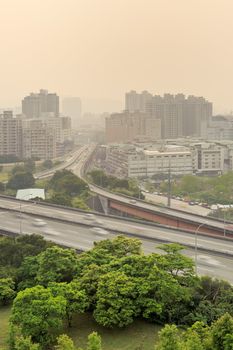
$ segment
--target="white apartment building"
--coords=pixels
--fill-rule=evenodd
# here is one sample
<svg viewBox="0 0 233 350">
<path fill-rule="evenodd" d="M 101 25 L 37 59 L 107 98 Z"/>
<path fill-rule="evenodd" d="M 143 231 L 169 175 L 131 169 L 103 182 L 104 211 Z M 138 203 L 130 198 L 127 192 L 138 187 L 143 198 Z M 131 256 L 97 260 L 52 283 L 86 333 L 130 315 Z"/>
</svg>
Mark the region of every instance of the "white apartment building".
<svg viewBox="0 0 233 350">
<path fill-rule="evenodd" d="M 0 155 L 15 155 L 13 156 L 21 157 L 22 153 L 22 122 L 20 118 L 14 117 L 13 116 L 13 112 L 11 111 L 4 111 L 0 116 Z"/>
<path fill-rule="evenodd" d="M 193 169 L 192 152 L 188 149 L 183 147 L 169 146 L 163 148 L 146 150 L 142 148 L 137 148 L 133 146 L 123 145 L 121 147 L 114 145 L 116 146 L 109 147 L 107 151 L 107 157 L 106 162 L 108 171 L 120 177 L 133 177 L 137 178 L 142 177 L 151 177 L 154 175 L 168 173 L 170 168 L 172 175 L 178 175 L 193 174 Z"/>
<path fill-rule="evenodd" d="M 55 134 L 53 130 L 46 127 L 42 127 L 36 128 L 23 128 L 23 158 L 33 158 L 33 157 L 41 159 L 52 159 L 56 157 L 56 145 Z"/>
<path fill-rule="evenodd" d="M 193 162 L 194 172 L 198 174 L 199 173 L 212 175 L 210 174 L 219 174 L 223 172 L 224 170 L 224 148 L 220 145 L 219 145 L 212 143 L 204 142 L 200 142 L 202 143 L 197 143 L 192 145 L 191 147 L 193 151 Z"/>
<path fill-rule="evenodd" d="M 167 148 L 155 150 L 145 150 L 135 155 L 130 155 L 128 159 L 128 177 L 152 177 L 153 175 L 160 174 L 168 173 L 170 168 L 170 170 L 173 175 L 179 175 L 192 174 L 193 170 L 192 163 L 192 154 L 190 150 L 184 148 L 178 147 L 167 147 Z"/>
<path fill-rule="evenodd" d="M 69 117 L 54 117 L 48 114 L 43 114 L 43 118 L 24 119 L 23 122 L 23 127 L 32 128 L 37 128 L 41 127 L 46 128 L 53 129 L 55 134 L 56 143 L 63 143 L 66 139 L 70 140 L 71 138 L 71 118 Z"/>
<path fill-rule="evenodd" d="M 151 144 L 147 143 L 123 144 L 107 145 L 106 156 L 106 171 L 120 177 L 151 177 L 156 174 L 165 174 L 169 172 L 169 167 L 173 175 L 197 174 L 210 175 L 216 175 L 233 170 L 233 141 L 207 142 L 201 142 L 196 140 L 186 139 L 178 139 L 176 145 L 173 140 L 169 140 L 165 143 L 159 142 Z"/>
</svg>

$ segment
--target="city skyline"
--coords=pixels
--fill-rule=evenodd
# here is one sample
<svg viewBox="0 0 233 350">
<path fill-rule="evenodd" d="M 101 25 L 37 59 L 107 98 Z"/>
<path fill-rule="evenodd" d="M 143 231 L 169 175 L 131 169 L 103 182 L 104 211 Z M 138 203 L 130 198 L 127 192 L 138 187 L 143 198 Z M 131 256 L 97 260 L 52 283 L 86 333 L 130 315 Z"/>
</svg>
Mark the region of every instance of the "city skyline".
<svg viewBox="0 0 233 350">
<path fill-rule="evenodd" d="M 120 104 L 124 99 L 124 93 L 133 89 L 138 91 L 147 90 L 159 95 L 166 93 L 176 94 L 181 92 L 187 95 L 204 96 L 214 103 L 215 113 L 229 113 L 233 108 L 231 90 L 233 49 L 230 44 L 233 30 L 231 16 L 233 5 L 231 1 L 195 0 L 178 0 L 174 2 L 166 0 L 121 0 L 117 1 L 97 0 L 65 0 L 34 1 L 22 0 L 18 2 L 11 0 L 1 5 L 2 20 L 0 24 L 1 41 L 6 55 L 2 55 L 0 68 L 2 87 L 0 97 L 0 108 L 17 107 L 22 96 L 26 96 L 31 91 L 36 91 L 41 87 L 56 92 L 60 97 L 77 96 L 83 99 L 93 99 L 116 100 Z M 110 108 L 113 112 L 118 110 L 111 101 Z"/>
</svg>

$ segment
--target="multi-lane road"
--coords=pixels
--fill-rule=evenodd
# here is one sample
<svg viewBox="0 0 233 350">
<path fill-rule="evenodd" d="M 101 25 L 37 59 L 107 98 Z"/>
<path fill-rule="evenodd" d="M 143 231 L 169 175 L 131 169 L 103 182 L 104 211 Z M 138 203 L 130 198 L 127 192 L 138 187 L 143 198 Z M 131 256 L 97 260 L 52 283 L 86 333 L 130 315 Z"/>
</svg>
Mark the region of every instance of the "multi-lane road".
<svg viewBox="0 0 233 350">
<path fill-rule="evenodd" d="M 114 200 L 121 203 L 126 204 L 138 209 L 143 209 L 147 211 L 163 214 L 174 218 L 178 218 L 185 221 L 197 223 L 197 225 L 208 226 L 213 228 L 217 228 L 223 231 L 226 229 L 233 232 L 232 227 L 226 224 L 225 222 L 204 216 L 193 214 L 195 213 L 180 210 L 176 210 L 169 208 L 160 206 L 143 201 L 139 200 L 136 201 L 129 197 L 114 193 L 110 192 L 105 189 L 89 184 L 90 190 L 99 195 L 106 198 Z M 72 159 L 68 159 L 66 164 L 60 165 L 71 170 L 80 177 L 82 177 L 82 170 L 85 164 L 85 163 L 93 152 L 96 146 L 93 144 L 82 146 L 71 158 Z M 48 176 L 48 172 L 43 172 L 40 177 Z M 54 171 L 52 168 L 51 172 Z"/>
<path fill-rule="evenodd" d="M 207 216 L 211 211 L 211 209 L 203 207 L 199 205 L 191 205 L 188 203 L 181 200 L 179 200 L 171 198 L 171 209 L 175 209 L 188 212 L 194 214 L 198 215 Z M 167 205 L 168 200 L 167 196 L 151 193 L 143 192 L 144 195 L 146 200 L 155 204 L 165 206 L 163 205 Z"/>
<path fill-rule="evenodd" d="M 47 206 L 25 201 L 20 202 L 9 198 L 0 197 L 0 229 L 20 232 L 20 225 L 23 233 L 39 233 L 45 236 L 46 239 L 50 239 L 60 244 L 82 250 L 90 249 L 95 241 L 104 238 L 100 235 L 96 234 L 93 230 L 93 226 L 101 227 L 109 231 L 108 237 L 112 237 L 119 233 L 123 233 L 127 235 L 139 237 L 141 239 L 145 253 L 149 253 L 157 250 L 156 246 L 162 242 L 177 242 L 186 246 L 184 253 L 191 257 L 194 257 L 195 236 L 193 234 L 148 223 L 139 222 L 132 220 L 95 214 L 96 223 L 90 221 L 87 217 L 85 213 L 67 208 Z M 233 241 L 223 240 L 218 238 L 202 236 L 198 233 L 197 242 L 197 249 L 198 273 L 205 274 L 229 280 L 233 284 L 232 268 L 233 266 Z M 73 154 L 61 168 L 65 167 L 70 169 L 80 176 L 86 159 L 93 152 L 95 145 L 90 145 L 81 148 Z M 111 193 L 90 184 L 90 189 L 101 195 L 116 199 L 132 205 L 130 198 Z M 156 206 L 140 201 L 132 204 L 137 207 L 153 208 Z M 213 220 L 196 217 L 201 223 L 205 220 L 205 224 L 213 225 Z M 45 224 L 43 227 L 37 226 L 35 219 L 41 217 Z M 179 215 L 184 215 L 187 219 L 192 214 L 180 212 Z M 160 210 L 164 212 L 170 209 L 161 207 Z M 40 177 L 49 176 L 44 173 L 38 176 Z M 22 212 L 22 218 L 19 217 L 20 207 Z M 220 222 L 217 222 L 218 225 L 224 225 Z"/>
<path fill-rule="evenodd" d="M 178 235 L 176 232 L 171 233 L 170 230 L 162 229 L 145 225 L 141 224 L 126 222 L 124 225 L 120 220 L 116 222 L 115 218 L 108 218 L 108 222 L 103 225 L 97 224 L 109 230 L 109 234 L 104 237 L 94 232 L 92 228 L 92 224 L 86 217 L 84 213 L 75 214 L 65 213 L 62 209 L 59 213 L 61 218 L 74 219 L 74 214 L 77 220 L 83 223 L 61 222 L 43 216 L 44 226 L 37 226 L 36 217 L 29 214 L 23 213 L 21 219 L 18 212 L 12 211 L 0 210 L 0 229 L 10 230 L 16 232 L 20 232 L 20 220 L 23 233 L 35 233 L 42 234 L 45 238 L 53 241 L 59 244 L 82 250 L 87 250 L 92 247 L 94 241 L 98 241 L 104 238 L 111 238 L 120 233 L 115 230 L 116 227 L 124 233 L 129 234 L 133 232 L 140 235 L 143 247 L 144 253 L 158 252 L 157 246 L 164 240 L 173 241 L 177 241 Z M 225 279 L 233 283 L 232 266 L 233 268 L 233 256 L 225 257 L 219 253 L 213 254 L 198 249 L 197 259 L 198 265 L 198 273 Z M 199 235 L 198 242 L 199 249 L 203 245 L 214 248 L 218 247 L 223 251 L 227 249 L 233 253 L 233 245 L 221 240 L 206 238 Z M 27 203 L 23 208 L 29 212 L 39 208 L 39 206 Z M 187 248 L 184 251 L 185 254 L 193 258 L 195 250 Z M 190 235 L 189 240 L 190 245 L 194 245 L 194 237 Z M 46 213 L 52 217 L 52 212 L 49 208 Z M 187 236 L 183 235 L 183 241 Z"/>
<path fill-rule="evenodd" d="M 198 224 L 204 224 L 204 225 L 223 230 L 225 225 L 223 221 L 217 220 L 203 216 L 196 215 L 184 211 L 176 210 L 170 208 L 157 206 L 153 204 L 140 200 L 132 200 L 132 198 L 114 193 L 108 191 L 102 188 L 98 187 L 94 185 L 89 185 L 90 189 L 97 194 L 101 196 L 121 203 L 126 204 L 135 208 L 147 210 L 151 212 L 155 212 L 170 216 L 171 217 L 182 219 L 188 222 L 194 222 Z M 228 229 L 233 230 L 229 226 Z"/>
<path fill-rule="evenodd" d="M 39 179 L 46 178 L 53 175 L 56 171 L 64 169 L 68 169 L 72 170 L 75 165 L 76 168 L 77 164 L 81 165 L 83 160 L 86 158 L 88 150 L 89 152 L 93 151 L 93 149 L 94 145 L 85 145 L 72 152 L 70 155 L 66 157 L 62 163 L 55 167 L 49 170 L 45 170 L 39 173 L 34 174 L 34 178 Z"/>
<path fill-rule="evenodd" d="M 166 242 L 177 242 L 187 246 L 194 247 L 195 242 L 193 234 L 179 230 L 160 226 L 152 223 L 146 223 L 129 219 L 98 214 L 95 215 L 101 223 L 97 222 L 97 224 L 92 224 L 92 226 L 100 226 L 112 231 L 129 234 L 135 234 L 139 236 L 147 237 Z M 21 210 L 23 213 L 35 215 L 47 218 L 52 218 L 57 221 L 58 224 L 61 220 L 73 223 L 79 225 L 90 225 L 90 221 L 86 217 L 86 213 L 68 208 L 52 206 L 40 203 L 34 203 L 26 201 L 21 201 Z M 216 251 L 222 254 L 233 254 L 233 240 L 224 240 L 219 238 L 204 236 L 199 234 L 198 244 L 199 248 Z M 20 201 L 13 200 L 9 198 L 0 197 L 0 208 L 11 210 L 20 210 Z M 2 216 L 0 226 L 4 221 L 7 226 L 7 223 L 4 216 Z"/>
</svg>

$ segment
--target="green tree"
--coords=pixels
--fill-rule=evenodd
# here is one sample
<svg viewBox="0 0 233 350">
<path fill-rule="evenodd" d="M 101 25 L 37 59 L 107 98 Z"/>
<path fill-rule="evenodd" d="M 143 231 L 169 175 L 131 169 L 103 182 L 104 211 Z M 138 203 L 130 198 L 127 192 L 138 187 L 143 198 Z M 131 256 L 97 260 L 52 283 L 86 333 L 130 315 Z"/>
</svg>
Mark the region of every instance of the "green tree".
<svg viewBox="0 0 233 350">
<path fill-rule="evenodd" d="M 41 235 L 25 235 L 19 236 L 15 238 L 7 237 L 0 237 L 0 266 L 6 266 L 19 267 L 26 256 L 34 256 L 41 252 L 54 243 L 46 241 Z"/>
<path fill-rule="evenodd" d="M 74 277 L 76 269 L 77 255 L 75 251 L 71 249 L 64 249 L 58 246 L 54 246 L 47 249 L 38 256 L 39 266 L 37 276 L 37 281 L 41 284 L 46 286 L 50 282 L 70 282 Z"/>
<path fill-rule="evenodd" d="M 50 283 L 49 286 L 55 296 L 61 295 L 65 298 L 67 302 L 66 307 L 66 317 L 68 324 L 69 327 L 71 327 L 72 323 L 73 314 L 78 313 L 82 313 L 88 308 L 89 304 L 89 302 L 86 294 L 84 290 L 81 289 L 80 284 L 77 280 L 73 280 L 72 282 L 68 283 Z"/>
<path fill-rule="evenodd" d="M 12 279 L 10 278 L 1 278 L 0 281 L 0 303 L 3 305 L 5 305 L 9 303 L 13 300 L 15 296 L 14 283 Z"/>
<path fill-rule="evenodd" d="M 17 173 L 21 173 L 25 171 L 24 165 L 17 164 L 12 168 L 11 173 L 13 175 L 15 175 Z"/>
<path fill-rule="evenodd" d="M 140 310 L 139 309 L 135 300 L 137 296 L 137 292 L 136 287 L 134 282 L 123 273 L 115 271 L 116 272 L 110 272 L 106 274 L 101 277 L 98 284 L 97 297 L 97 302 L 96 307 L 94 313 L 94 317 L 98 323 L 106 327 L 115 327 L 113 326 L 123 327 L 133 323 L 134 317 L 138 316 Z"/>
<path fill-rule="evenodd" d="M 90 211 L 90 209 L 83 199 L 79 198 L 78 199 L 77 197 L 73 199 L 72 202 L 72 207 L 88 211 Z"/>
<path fill-rule="evenodd" d="M 48 159 L 49 160 L 45 160 L 42 164 L 42 167 L 46 169 L 51 169 L 53 167 L 53 163 L 52 160 Z"/>
<path fill-rule="evenodd" d="M 98 334 L 97 332 L 92 332 L 88 337 L 87 350 L 102 350 L 101 342 L 101 338 Z"/>
<path fill-rule="evenodd" d="M 37 283 L 36 278 L 38 272 L 39 266 L 38 257 L 36 256 L 27 256 L 23 261 L 20 267 L 18 268 L 16 276 L 17 286 L 17 290 L 22 290 L 28 288 L 34 287 Z"/>
<path fill-rule="evenodd" d="M 225 336 L 224 345 L 224 350 L 233 350 L 233 334 L 228 334 Z"/>
<path fill-rule="evenodd" d="M 233 298 L 233 288 L 228 282 L 220 280 L 206 276 L 204 276 L 199 279 L 194 291 L 194 297 L 193 301 L 195 304 L 195 308 L 190 314 L 191 320 L 201 320 L 206 323 L 210 324 L 228 311 L 229 313 L 233 314 L 233 306 L 232 302 Z"/>
<path fill-rule="evenodd" d="M 192 334 L 197 334 L 199 339 L 197 342 L 198 344 L 200 340 L 204 350 L 210 350 L 212 347 L 212 339 L 210 329 L 210 327 L 203 322 L 197 321 L 187 330 L 186 334 L 187 334 L 186 338 L 189 338 L 189 333 Z"/>
<path fill-rule="evenodd" d="M 205 350 L 205 349 L 202 344 L 200 339 L 196 333 L 191 333 L 193 334 L 190 334 L 188 339 L 186 340 L 185 345 L 185 349 L 190 350 Z"/>
<path fill-rule="evenodd" d="M 227 313 L 224 315 L 215 322 L 214 323 L 213 322 L 211 334 L 212 333 L 213 344 L 213 348 L 217 350 L 225 350 L 224 344 L 225 344 L 230 341 L 229 340 L 229 336 L 233 334 L 233 319 L 230 315 L 230 314 Z"/>
<path fill-rule="evenodd" d="M 136 239 L 129 238 L 125 236 L 121 235 L 114 238 L 116 239 L 111 240 L 109 239 L 98 242 L 95 246 L 93 250 L 94 251 L 101 249 L 105 250 L 107 252 L 113 256 L 117 258 L 120 258 L 126 256 L 137 254 L 141 254 L 141 246 L 142 244 L 140 240 L 135 238 Z"/>
<path fill-rule="evenodd" d="M 40 348 L 39 344 L 33 344 L 29 335 L 29 337 L 25 337 L 19 336 L 21 337 L 17 337 L 15 341 L 15 345 L 14 349 L 17 350 L 39 350 Z"/>
<path fill-rule="evenodd" d="M 35 183 L 35 180 L 32 174 L 32 173 L 24 171 L 25 172 L 17 172 L 16 174 L 12 175 L 7 184 L 7 188 L 16 190 L 20 189 L 29 188 L 33 187 Z"/>
<path fill-rule="evenodd" d="M 87 186 L 85 182 L 70 171 L 65 169 L 66 170 L 56 171 L 56 172 L 51 179 L 49 183 L 49 187 L 50 187 L 56 192 L 63 192 L 68 195 L 73 197 L 74 196 L 81 194 L 85 189 L 86 191 L 86 186 Z"/>
<path fill-rule="evenodd" d="M 183 193 L 188 195 L 191 193 L 193 193 L 201 191 L 203 188 L 203 183 L 202 179 L 196 176 L 190 175 L 184 175 L 186 176 L 182 177 L 180 186 Z"/>
<path fill-rule="evenodd" d="M 24 168 L 26 172 L 28 172 L 33 173 L 35 170 L 35 161 L 32 159 L 27 159 L 24 163 Z"/>
<path fill-rule="evenodd" d="M 51 197 L 46 200 L 47 202 L 60 205 L 71 207 L 72 205 L 72 200 L 70 196 L 62 192 L 54 192 Z"/>
<path fill-rule="evenodd" d="M 57 339 L 57 346 L 54 348 L 57 350 L 75 350 L 75 347 L 73 341 L 70 337 L 65 334 L 60 335 Z"/>
<path fill-rule="evenodd" d="M 75 175 L 71 173 L 71 174 L 66 176 L 59 181 L 56 185 L 56 189 L 58 192 L 58 190 L 62 191 L 72 197 L 79 195 L 85 190 L 86 190 L 86 184 L 83 180 L 79 178 Z"/>
<path fill-rule="evenodd" d="M 177 328 L 175 325 L 166 325 L 159 333 L 159 340 L 156 346 L 155 345 L 155 350 L 182 350 L 182 347 L 178 329 Z"/>
<path fill-rule="evenodd" d="M 108 176 L 101 170 L 95 169 L 88 173 L 88 176 L 91 178 L 92 182 L 99 186 L 103 187 L 107 187 L 109 183 Z"/>
<path fill-rule="evenodd" d="M 61 328 L 63 319 L 65 315 L 66 301 L 63 296 L 53 296 L 53 295 L 50 289 L 39 286 L 28 288 L 18 293 L 14 301 L 12 311 L 11 320 L 12 324 L 18 326 L 20 329 L 23 337 L 27 337 L 31 336 L 32 341 L 40 344 L 45 348 L 52 342 L 57 331 Z"/>
<path fill-rule="evenodd" d="M 192 259 L 183 255 L 181 252 L 184 247 L 179 244 L 176 243 L 164 244 L 158 247 L 162 250 L 168 254 L 163 255 L 158 257 L 157 265 L 164 270 L 169 272 L 171 275 L 184 283 L 191 283 L 193 284 L 195 280 L 194 271 L 193 266 L 194 268 L 194 263 Z"/>
<path fill-rule="evenodd" d="M 85 290 L 85 292 L 88 297 L 89 303 L 89 307 L 91 310 L 95 307 L 96 303 L 96 298 L 97 300 L 96 294 L 100 277 L 101 276 L 105 273 L 105 269 L 102 267 L 95 264 L 91 264 L 82 268 L 82 276 L 79 277 L 80 285 L 81 285 L 81 289 Z"/>
</svg>

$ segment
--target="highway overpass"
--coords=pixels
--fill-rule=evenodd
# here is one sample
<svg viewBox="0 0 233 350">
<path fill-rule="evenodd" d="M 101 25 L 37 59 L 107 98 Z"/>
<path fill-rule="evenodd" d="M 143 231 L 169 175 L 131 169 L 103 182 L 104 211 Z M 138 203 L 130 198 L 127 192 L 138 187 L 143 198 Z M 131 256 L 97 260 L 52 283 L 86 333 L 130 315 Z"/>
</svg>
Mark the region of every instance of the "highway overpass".
<svg viewBox="0 0 233 350">
<path fill-rule="evenodd" d="M 132 217 L 138 218 L 168 226 L 188 231 L 195 232 L 198 228 L 198 231 L 206 234 L 220 236 L 226 236 L 233 239 L 233 223 L 229 222 L 225 222 L 212 218 L 195 214 L 188 212 L 161 206 L 133 198 L 111 192 L 105 189 L 89 183 L 89 187 L 91 191 L 99 196 L 104 212 L 107 213 L 111 212 L 119 215 L 123 214 Z M 97 145 L 89 145 L 87 149 L 80 156 L 76 162 L 75 160 L 70 168 L 74 173 L 83 178 L 84 178 L 84 173 L 86 172 L 91 161 L 92 155 Z"/>
<path fill-rule="evenodd" d="M 87 219 L 84 212 L 60 207 L 60 208 L 35 204 L 31 202 L 21 201 L 22 219 L 19 211 L 20 201 L 14 200 L 9 200 L 0 198 L 0 207 L 4 207 L 0 211 L 0 232 L 12 232 L 19 233 L 21 228 L 22 233 L 35 233 L 42 234 L 45 238 L 62 245 L 80 250 L 88 250 L 93 246 L 93 242 L 103 239 L 102 235 L 97 235 L 92 229 L 93 224 Z M 195 242 L 194 236 L 191 234 L 151 224 L 101 215 L 95 215 L 98 220 L 102 222 L 97 225 L 109 230 L 108 238 L 112 238 L 118 234 L 123 233 L 129 236 L 137 237 L 141 239 L 145 253 L 158 252 L 157 246 L 161 243 L 176 242 L 186 245 L 184 253 L 193 258 Z M 233 242 L 226 240 L 198 235 L 197 240 L 197 246 L 198 250 L 197 259 L 198 273 L 225 279 L 233 283 L 232 267 L 233 255 Z M 35 218 L 42 218 L 47 224 L 43 227 L 39 227 L 35 225 Z"/>
<path fill-rule="evenodd" d="M 111 192 L 99 187 L 89 184 L 91 191 L 99 195 L 104 206 L 108 210 L 112 210 L 142 219 L 162 224 L 168 226 L 193 232 L 198 229 L 198 231 L 204 233 L 212 235 L 225 235 L 228 237 L 233 239 L 233 228 L 232 223 L 219 220 L 212 218 L 194 214 L 179 210 L 156 205 L 147 202 Z"/>
</svg>

